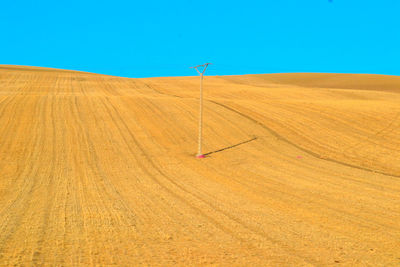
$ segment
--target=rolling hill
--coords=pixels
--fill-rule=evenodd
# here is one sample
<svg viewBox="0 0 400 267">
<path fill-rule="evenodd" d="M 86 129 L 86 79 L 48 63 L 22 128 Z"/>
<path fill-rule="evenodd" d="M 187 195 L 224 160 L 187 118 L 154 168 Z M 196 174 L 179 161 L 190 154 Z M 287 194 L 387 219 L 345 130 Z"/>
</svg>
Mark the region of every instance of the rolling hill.
<svg viewBox="0 0 400 267">
<path fill-rule="evenodd" d="M 119 265 L 202 266 L 206 265 L 255 266 L 354 265 L 387 266 L 400 264 L 400 77 L 394 76 L 349 74 L 311 74 L 303 73 L 204 77 L 204 159 L 196 159 L 199 77 L 177 77 L 133 79 L 57 69 L 0 65 L 0 265 Z"/>
</svg>

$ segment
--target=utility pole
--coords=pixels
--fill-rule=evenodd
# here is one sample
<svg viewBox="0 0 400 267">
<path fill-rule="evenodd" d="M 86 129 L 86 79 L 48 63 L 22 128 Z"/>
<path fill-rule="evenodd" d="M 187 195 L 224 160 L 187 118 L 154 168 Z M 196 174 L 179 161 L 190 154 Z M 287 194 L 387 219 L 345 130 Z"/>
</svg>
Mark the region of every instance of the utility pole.
<svg viewBox="0 0 400 267">
<path fill-rule="evenodd" d="M 194 68 L 197 71 L 200 76 L 200 99 L 199 118 L 199 128 L 198 147 L 198 152 L 196 156 L 198 158 L 203 158 L 205 157 L 203 153 L 202 155 L 202 130 L 203 110 L 203 80 L 204 72 L 205 72 L 207 68 L 211 63 L 205 63 L 207 64 L 199 65 L 190 68 Z M 201 71 L 198 69 L 201 68 L 203 67 L 203 70 Z"/>
</svg>

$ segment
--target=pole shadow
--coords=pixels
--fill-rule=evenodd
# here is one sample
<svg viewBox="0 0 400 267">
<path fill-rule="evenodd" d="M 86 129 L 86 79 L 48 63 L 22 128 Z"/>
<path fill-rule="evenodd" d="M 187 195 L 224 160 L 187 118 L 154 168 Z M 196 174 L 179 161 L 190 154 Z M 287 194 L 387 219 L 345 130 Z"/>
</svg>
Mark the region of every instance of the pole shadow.
<svg viewBox="0 0 400 267">
<path fill-rule="evenodd" d="M 251 142 L 257 139 L 257 137 L 253 137 L 253 138 L 236 144 L 231 146 L 230 146 L 217 150 L 205 153 L 204 156 L 208 156 L 215 153 L 221 152 L 226 150 L 231 149 L 238 146 Z"/>
</svg>

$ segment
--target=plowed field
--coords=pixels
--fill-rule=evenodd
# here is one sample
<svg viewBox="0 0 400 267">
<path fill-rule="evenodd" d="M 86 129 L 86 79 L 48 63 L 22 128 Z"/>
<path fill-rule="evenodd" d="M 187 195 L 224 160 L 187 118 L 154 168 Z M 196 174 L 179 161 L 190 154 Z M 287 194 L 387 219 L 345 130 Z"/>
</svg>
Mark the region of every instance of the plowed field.
<svg viewBox="0 0 400 267">
<path fill-rule="evenodd" d="M 387 266 L 400 265 L 400 77 L 376 75 L 328 74 L 283 74 L 204 77 L 204 159 L 196 159 L 197 141 L 199 77 L 183 77 L 132 79 L 64 70 L 1 65 L 0 70 L 0 265 L 74 266 L 78 265 L 225 266 L 277 266 L 330 265 Z"/>
</svg>

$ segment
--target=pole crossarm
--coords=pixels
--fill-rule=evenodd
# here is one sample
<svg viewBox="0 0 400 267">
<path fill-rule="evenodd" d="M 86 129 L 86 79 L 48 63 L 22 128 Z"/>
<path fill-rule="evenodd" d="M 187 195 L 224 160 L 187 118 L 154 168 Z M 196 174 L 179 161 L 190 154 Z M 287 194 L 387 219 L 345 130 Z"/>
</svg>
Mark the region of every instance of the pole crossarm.
<svg viewBox="0 0 400 267">
<path fill-rule="evenodd" d="M 206 64 L 199 65 L 192 67 L 189 68 L 193 68 L 200 74 L 198 75 L 204 74 L 205 70 L 207 69 L 208 65 L 213 64 L 211 63 L 204 63 Z M 201 68 L 199 67 L 204 67 L 203 71 L 201 73 L 198 68 Z"/>
</svg>

